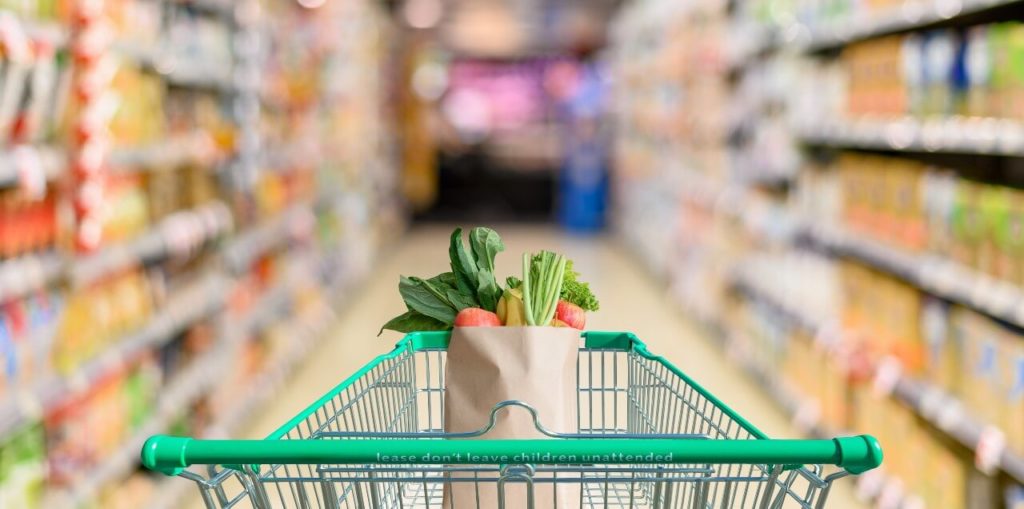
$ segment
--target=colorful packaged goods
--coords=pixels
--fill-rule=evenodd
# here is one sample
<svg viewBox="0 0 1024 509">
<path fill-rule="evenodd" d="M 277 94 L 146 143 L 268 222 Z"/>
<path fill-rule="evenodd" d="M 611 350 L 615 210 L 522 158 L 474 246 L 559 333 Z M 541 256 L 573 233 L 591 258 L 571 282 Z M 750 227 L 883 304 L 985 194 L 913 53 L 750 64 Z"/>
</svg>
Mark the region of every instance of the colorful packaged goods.
<svg viewBox="0 0 1024 509">
<path fill-rule="evenodd" d="M 992 46 L 990 28 L 986 26 L 977 26 L 970 28 L 967 32 L 963 54 L 967 88 L 965 95 L 964 114 L 969 116 L 984 117 L 994 116 L 992 107 L 994 63 L 991 51 Z"/>
<path fill-rule="evenodd" d="M 52 249 L 58 240 L 57 202 L 55 193 L 49 192 L 39 199 L 27 196 L 24 192 L 18 189 L 0 190 L 0 259 L 10 258 L 29 253 Z"/>
<path fill-rule="evenodd" d="M 166 92 L 164 80 L 157 75 L 146 72 L 125 62 L 119 68 L 110 84 L 110 91 L 120 98 L 115 111 L 108 125 L 113 143 L 117 146 L 129 148 L 142 146 L 159 140 L 167 133 L 164 115 L 152 113 L 162 111 Z"/>
<path fill-rule="evenodd" d="M 851 44 L 844 49 L 839 60 L 846 71 L 846 103 L 842 111 L 829 111 L 834 115 L 855 118 L 863 116 L 888 117 L 912 116 L 925 119 L 942 118 L 958 115 L 1024 120 L 1024 24 L 1015 21 L 970 27 L 962 30 L 943 29 L 877 38 Z M 812 115 L 822 112 L 807 112 Z"/>
<path fill-rule="evenodd" d="M 965 312 L 962 308 L 950 306 L 946 303 L 937 299 L 929 298 L 924 306 L 921 319 L 926 345 L 926 359 L 924 365 L 924 379 L 951 394 L 957 394 L 961 383 L 963 351 L 961 340 L 963 336 L 963 332 L 954 332 L 959 325 L 957 319 L 951 319 L 949 314 Z"/>
<path fill-rule="evenodd" d="M 62 373 L 71 373 L 81 364 L 94 357 L 128 333 L 140 327 L 151 315 L 154 304 L 154 291 L 147 277 L 140 271 L 132 271 L 94 284 L 76 291 L 69 296 L 59 327 L 54 348 L 54 362 L 56 369 Z"/>
<path fill-rule="evenodd" d="M 0 507 L 19 508 L 37 508 L 42 500 L 46 475 L 46 453 L 43 429 L 38 423 L 30 423 L 0 438 Z"/>
<path fill-rule="evenodd" d="M 107 178 L 105 184 L 104 200 L 107 204 L 104 215 L 102 236 L 104 244 L 113 244 L 126 241 L 136 237 L 146 230 L 149 224 L 148 196 L 142 184 L 142 177 L 138 174 L 129 174 L 125 175 L 113 175 Z"/>
<path fill-rule="evenodd" d="M 56 486 L 67 486 L 79 481 L 117 449 L 153 414 L 155 402 L 160 392 L 162 376 L 155 364 L 152 355 L 144 354 L 139 359 L 129 359 L 130 364 L 122 370 L 107 373 L 84 393 L 70 397 L 46 414 L 47 455 L 46 459 L 49 464 L 49 482 Z"/>
<path fill-rule="evenodd" d="M 51 360 L 51 353 L 57 321 L 63 306 L 61 294 L 54 292 L 39 292 L 17 299 L 12 299 L 0 305 L 0 396 L 6 393 L 5 387 L 25 387 L 49 374 L 52 369 Z"/>
<path fill-rule="evenodd" d="M 1001 396 L 997 404 L 1003 409 L 1003 416 L 1000 428 L 1005 431 L 1008 447 L 1017 454 L 1024 455 L 1024 401 L 1024 333 L 1018 329 L 1002 334 L 1003 344 L 1001 348 L 998 388 Z"/>
</svg>

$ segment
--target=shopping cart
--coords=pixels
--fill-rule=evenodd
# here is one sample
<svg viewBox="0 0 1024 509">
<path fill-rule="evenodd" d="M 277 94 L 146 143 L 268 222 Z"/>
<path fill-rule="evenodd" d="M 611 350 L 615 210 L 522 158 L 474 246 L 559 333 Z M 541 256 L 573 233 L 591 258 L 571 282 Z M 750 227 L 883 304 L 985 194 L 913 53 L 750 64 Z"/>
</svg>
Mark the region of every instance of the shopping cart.
<svg viewBox="0 0 1024 509">
<path fill-rule="evenodd" d="M 531 491 L 528 506 L 533 506 L 532 489 L 545 483 L 572 484 L 580 506 L 599 508 L 735 508 L 824 507 L 831 487 L 841 477 L 871 470 L 881 464 L 882 452 L 873 437 L 863 436 L 818 440 L 772 440 L 667 361 L 650 353 L 642 342 L 630 333 L 585 332 L 577 368 L 578 433 L 560 434 L 547 430 L 528 402 L 505 401 L 493 409 L 491 426 L 498 412 L 531 412 L 538 430 L 552 438 L 532 440 L 486 440 L 488 426 L 474 433 L 444 434 L 445 360 L 449 334 L 431 332 L 406 335 L 393 351 L 372 361 L 264 440 L 204 440 L 165 436 L 151 437 L 141 454 L 145 467 L 195 481 L 207 507 L 409 509 L 449 506 L 504 507 L 503 490 L 511 483 Z M 452 500 L 445 487 L 458 482 L 487 485 L 499 500 Z"/>
</svg>

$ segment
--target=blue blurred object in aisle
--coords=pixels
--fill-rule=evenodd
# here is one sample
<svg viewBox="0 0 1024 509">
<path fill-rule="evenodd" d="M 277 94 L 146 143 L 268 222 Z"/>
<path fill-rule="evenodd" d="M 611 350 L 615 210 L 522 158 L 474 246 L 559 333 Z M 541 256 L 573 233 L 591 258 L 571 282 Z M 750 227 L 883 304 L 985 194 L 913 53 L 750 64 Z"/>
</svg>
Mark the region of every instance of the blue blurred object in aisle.
<svg viewBox="0 0 1024 509">
<path fill-rule="evenodd" d="M 581 64 L 574 74 L 573 83 L 564 99 L 563 108 L 565 131 L 565 149 L 559 184 L 557 214 L 560 224 L 568 230 L 581 233 L 603 230 L 606 222 L 609 164 L 607 149 L 607 133 L 603 122 L 607 89 L 604 73 L 599 64 L 591 62 Z"/>
</svg>

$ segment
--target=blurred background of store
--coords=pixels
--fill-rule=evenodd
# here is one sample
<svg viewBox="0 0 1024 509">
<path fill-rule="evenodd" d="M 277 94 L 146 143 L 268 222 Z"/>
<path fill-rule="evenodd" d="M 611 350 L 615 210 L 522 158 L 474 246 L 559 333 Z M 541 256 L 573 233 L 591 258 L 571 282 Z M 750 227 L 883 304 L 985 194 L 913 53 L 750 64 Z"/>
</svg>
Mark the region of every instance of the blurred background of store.
<svg viewBox="0 0 1024 509">
<path fill-rule="evenodd" d="M 1024 508 L 1024 23 L 1024 1 L 1008 0 L 0 0 L 0 507 L 177 507 L 193 485 L 140 470 L 137 457 L 144 438 L 157 433 L 213 437 L 236 436 L 277 409 L 314 351 L 341 340 L 337 319 L 356 309 L 375 325 L 393 314 L 364 292 L 398 278 L 379 269 L 392 258 L 415 264 L 425 234 L 456 224 L 505 227 L 522 243 L 562 241 L 600 254 L 592 267 L 654 276 L 638 288 L 672 317 L 644 316 L 645 322 L 692 323 L 697 337 L 677 338 L 673 356 L 704 351 L 686 341 L 719 347 L 710 363 L 748 377 L 736 396 L 766 401 L 795 434 L 832 437 L 852 430 L 877 434 L 888 456 L 884 467 L 856 480 L 846 503 L 858 508 Z M 602 325 L 630 323 L 625 311 L 603 308 Z M 596 288 L 619 289 L 614 275 L 594 274 Z M 348 337 L 379 353 L 389 343 Z"/>
</svg>

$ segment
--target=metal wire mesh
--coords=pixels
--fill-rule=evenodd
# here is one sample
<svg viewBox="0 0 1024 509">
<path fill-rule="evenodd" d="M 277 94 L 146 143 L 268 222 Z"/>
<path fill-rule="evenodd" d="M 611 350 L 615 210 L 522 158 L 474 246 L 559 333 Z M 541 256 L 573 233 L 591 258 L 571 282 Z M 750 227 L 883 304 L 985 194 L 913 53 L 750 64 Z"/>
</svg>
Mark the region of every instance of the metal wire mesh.
<svg viewBox="0 0 1024 509">
<path fill-rule="evenodd" d="M 541 460 L 523 457 L 520 464 L 453 466 L 438 456 L 436 464 L 318 465 L 268 465 L 258 472 L 210 468 L 205 476 L 190 472 L 183 474 L 198 484 L 208 508 L 368 508 L 431 509 L 445 507 L 501 507 L 504 501 L 481 497 L 480 486 L 487 484 L 512 485 L 577 485 L 580 506 L 590 508 L 822 508 L 832 481 L 843 472 L 826 477 L 817 466 L 787 469 L 763 465 L 715 464 L 689 465 L 624 464 L 613 458 L 586 458 L 586 466 L 530 464 Z M 578 433 L 567 439 L 631 435 L 655 438 L 689 436 L 693 440 L 750 440 L 758 438 L 725 410 L 661 362 L 632 351 L 581 349 L 577 369 Z M 392 440 L 437 440 L 449 437 L 443 433 L 445 353 L 444 349 L 423 349 L 384 359 L 336 394 L 279 438 L 283 440 L 343 440 L 349 438 L 376 438 Z M 442 496 L 450 483 L 475 483 L 476 499 L 462 500 Z M 536 501 L 535 506 L 557 507 L 558 499 Z"/>
</svg>

